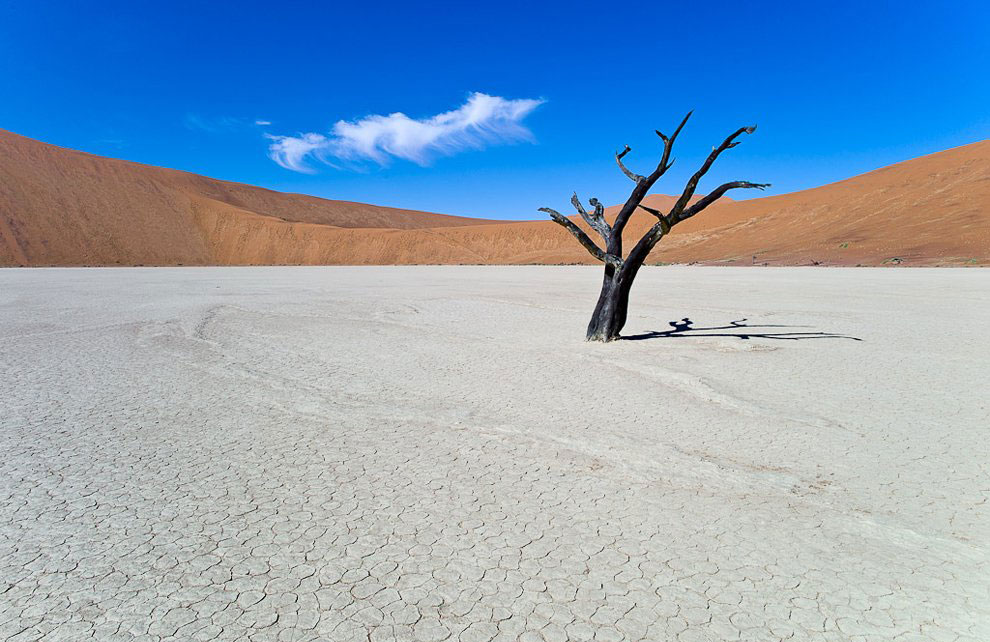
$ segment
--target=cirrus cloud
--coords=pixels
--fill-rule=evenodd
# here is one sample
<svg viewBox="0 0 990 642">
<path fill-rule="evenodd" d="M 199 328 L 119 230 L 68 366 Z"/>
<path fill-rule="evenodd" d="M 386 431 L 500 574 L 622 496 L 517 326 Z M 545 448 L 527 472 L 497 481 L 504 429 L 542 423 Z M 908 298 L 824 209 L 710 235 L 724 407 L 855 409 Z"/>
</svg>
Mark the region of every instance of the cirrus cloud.
<svg viewBox="0 0 990 642">
<path fill-rule="evenodd" d="M 371 115 L 352 122 L 338 120 L 327 137 L 318 133 L 305 133 L 294 136 L 266 135 L 272 142 L 269 147 L 269 157 L 284 169 L 313 174 L 313 168 L 306 162 L 310 159 L 333 165 L 333 158 L 347 163 L 374 162 L 384 166 L 394 157 L 426 166 L 436 156 L 450 155 L 468 149 L 479 149 L 492 145 L 534 140 L 532 134 L 521 121 L 545 101 L 537 99 L 508 99 L 476 92 L 459 108 L 422 119 L 413 119 L 400 112 L 384 115 Z"/>
<path fill-rule="evenodd" d="M 304 173 L 316 173 L 313 169 L 306 164 L 307 157 L 313 155 L 322 161 L 325 157 L 326 147 L 329 141 L 324 135 L 313 133 L 305 133 L 297 137 L 266 135 L 267 138 L 273 141 L 269 146 L 269 157 L 282 167 L 294 171 Z"/>
</svg>

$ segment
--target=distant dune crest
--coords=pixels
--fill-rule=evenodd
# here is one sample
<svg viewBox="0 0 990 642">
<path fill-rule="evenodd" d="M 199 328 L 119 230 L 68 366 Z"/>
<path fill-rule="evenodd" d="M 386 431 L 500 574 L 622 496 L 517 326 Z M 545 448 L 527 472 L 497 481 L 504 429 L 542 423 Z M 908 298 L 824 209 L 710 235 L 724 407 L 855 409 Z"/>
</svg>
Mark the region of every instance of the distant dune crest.
<svg viewBox="0 0 990 642">
<path fill-rule="evenodd" d="M 413 264 L 460 264 L 590 263 L 594 261 L 563 229 L 549 221 L 499 222 L 316 198 L 212 179 L 193 174 L 91 155 L 46 144 L 0 130 L 0 266 L 90 265 Z M 990 265 L 990 141 L 983 141 L 896 164 L 823 187 L 784 195 L 715 204 L 701 216 L 682 223 L 650 258 L 650 262 L 746 265 Z M 656 219 L 644 213 L 630 223 L 631 238 Z M 654 194 L 644 202 L 662 210 L 672 197 Z"/>
</svg>

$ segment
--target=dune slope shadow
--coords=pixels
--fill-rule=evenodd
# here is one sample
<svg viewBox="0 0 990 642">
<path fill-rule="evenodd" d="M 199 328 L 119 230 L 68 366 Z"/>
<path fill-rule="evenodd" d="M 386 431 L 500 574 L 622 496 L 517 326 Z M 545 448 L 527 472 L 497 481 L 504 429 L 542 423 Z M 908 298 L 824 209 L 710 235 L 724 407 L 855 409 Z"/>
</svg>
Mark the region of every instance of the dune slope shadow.
<svg viewBox="0 0 990 642">
<path fill-rule="evenodd" d="M 826 339 L 845 339 L 858 341 L 863 339 L 851 336 L 819 331 L 801 331 L 797 332 L 765 331 L 774 328 L 806 328 L 811 326 L 797 325 L 747 324 L 745 318 L 739 320 L 731 321 L 726 325 L 707 327 L 693 327 L 693 321 L 689 318 L 684 318 L 678 321 L 668 322 L 672 329 L 664 331 L 653 331 L 620 337 L 624 340 L 638 340 L 672 338 L 705 337 L 732 337 L 744 340 L 756 338 L 779 340 Z M 737 330 L 738 328 L 744 332 L 717 332 L 724 330 Z M 748 331 L 752 329 L 757 331 Z"/>
</svg>

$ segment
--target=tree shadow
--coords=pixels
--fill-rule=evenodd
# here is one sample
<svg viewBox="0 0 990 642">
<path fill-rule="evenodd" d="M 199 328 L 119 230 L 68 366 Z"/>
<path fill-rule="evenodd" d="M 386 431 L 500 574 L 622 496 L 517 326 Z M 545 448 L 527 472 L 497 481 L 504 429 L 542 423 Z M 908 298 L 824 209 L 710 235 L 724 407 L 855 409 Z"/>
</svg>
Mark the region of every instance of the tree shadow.
<svg viewBox="0 0 990 642">
<path fill-rule="evenodd" d="M 832 333 L 816 331 L 798 332 L 767 332 L 763 329 L 774 328 L 807 328 L 812 326 L 798 325 L 756 324 L 752 325 L 745 323 L 747 319 L 731 321 L 727 325 L 707 327 L 693 327 L 693 321 L 688 318 L 684 318 L 679 321 L 668 322 L 672 329 L 664 331 L 653 331 L 620 337 L 624 340 L 639 340 L 673 338 L 706 337 L 731 337 L 746 340 L 756 338 L 776 340 L 833 339 L 863 340 L 856 337 Z M 743 329 L 740 333 L 717 331 Z M 756 332 L 745 331 L 750 328 L 760 330 Z"/>
</svg>

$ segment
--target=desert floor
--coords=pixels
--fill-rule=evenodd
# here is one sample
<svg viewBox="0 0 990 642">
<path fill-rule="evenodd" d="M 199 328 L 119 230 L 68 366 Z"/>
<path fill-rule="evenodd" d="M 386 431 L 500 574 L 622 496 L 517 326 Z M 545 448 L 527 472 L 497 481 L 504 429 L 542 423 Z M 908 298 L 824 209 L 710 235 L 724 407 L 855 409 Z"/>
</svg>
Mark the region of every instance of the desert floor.
<svg viewBox="0 0 990 642">
<path fill-rule="evenodd" d="M 626 331 L 642 340 L 588 345 L 582 335 L 600 280 L 599 269 L 582 267 L 377 267 L 369 268 L 38 269 L 0 270 L 0 640 L 125 640 L 682 640 L 990 640 L 990 393 L 990 269 L 647 268 L 640 274 Z"/>
</svg>

